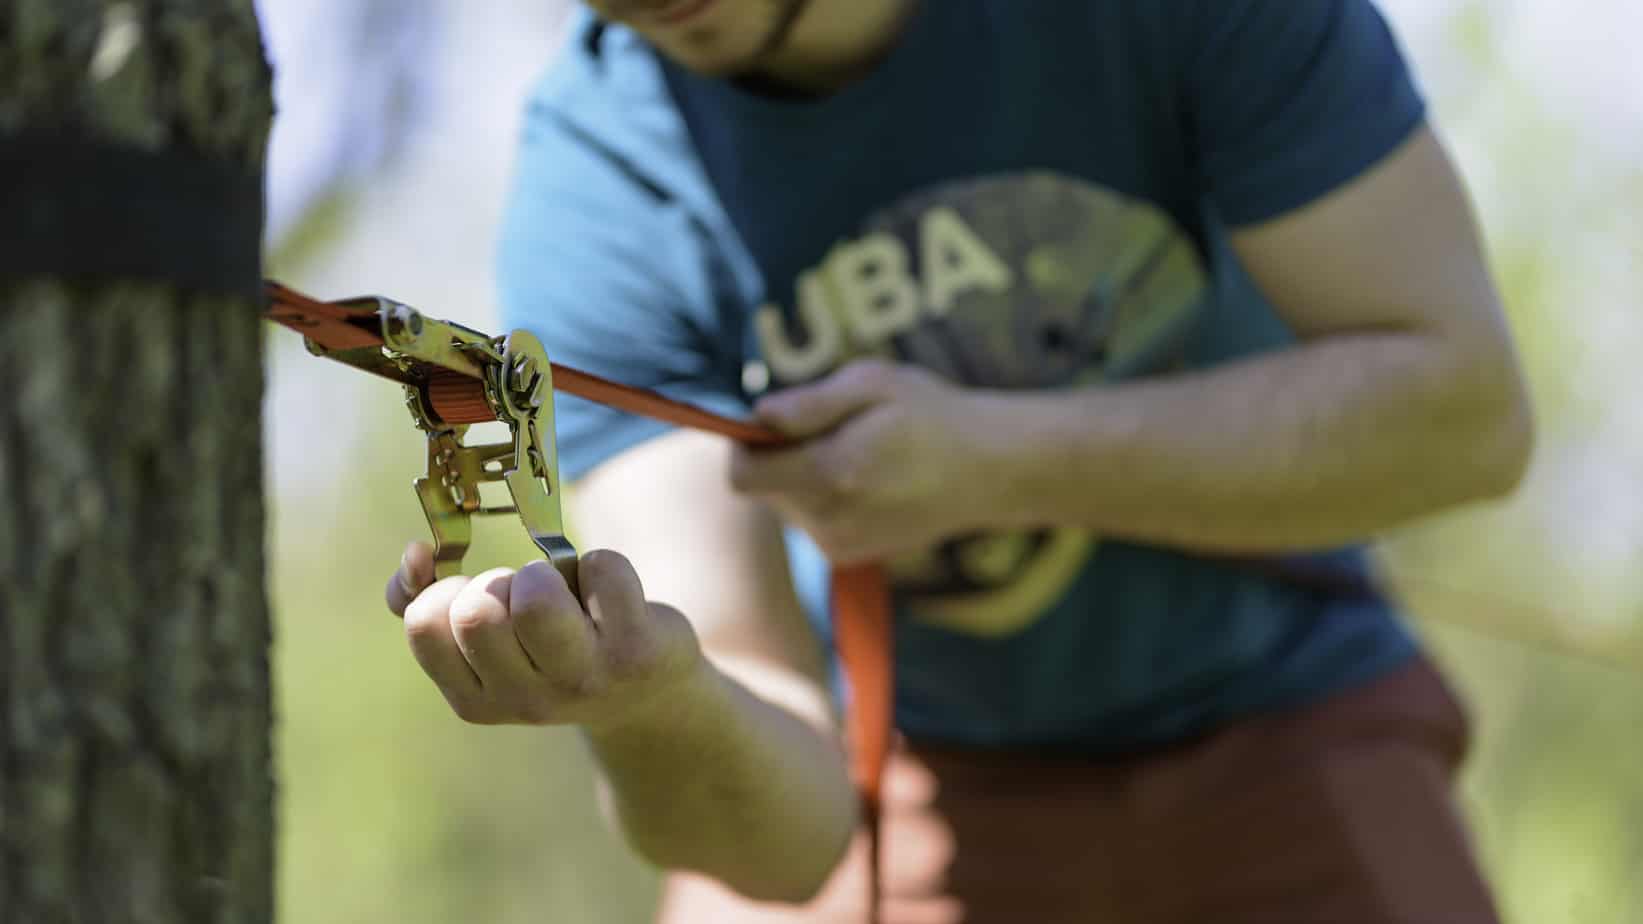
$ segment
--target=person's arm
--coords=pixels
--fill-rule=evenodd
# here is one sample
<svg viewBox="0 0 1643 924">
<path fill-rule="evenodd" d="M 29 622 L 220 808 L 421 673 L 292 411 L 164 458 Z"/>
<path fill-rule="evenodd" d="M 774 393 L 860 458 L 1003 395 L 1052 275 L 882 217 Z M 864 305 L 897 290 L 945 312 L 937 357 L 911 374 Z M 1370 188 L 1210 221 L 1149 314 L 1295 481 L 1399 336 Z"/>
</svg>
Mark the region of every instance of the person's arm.
<svg viewBox="0 0 1643 924">
<path fill-rule="evenodd" d="M 1459 182 L 1436 138 L 1424 130 L 1384 164 L 1347 187 L 1297 212 L 1236 232 L 1233 244 L 1254 278 L 1303 343 L 1297 347 L 1180 377 L 1055 395 L 991 397 L 999 473 L 989 482 L 1005 495 L 998 514 L 1010 525 L 1077 523 L 1125 537 L 1196 547 L 1256 551 L 1324 547 L 1352 542 L 1457 504 L 1500 496 L 1519 483 L 1531 454 L 1531 415 L 1509 335 Z"/>
<path fill-rule="evenodd" d="M 807 900 L 824 881 L 843 853 L 856 821 L 856 806 L 826 685 L 824 655 L 794 593 L 777 521 L 756 503 L 732 494 L 725 479 L 730 447 L 718 437 L 682 432 L 654 438 L 600 466 L 574 486 L 573 516 L 588 547 L 620 548 L 644 579 L 647 593 L 688 613 L 710 662 L 704 665 L 700 694 L 647 721 L 586 735 L 602 772 L 609 803 L 631 842 L 646 858 L 660 867 L 703 872 L 750 897 L 791 901 Z"/>
</svg>

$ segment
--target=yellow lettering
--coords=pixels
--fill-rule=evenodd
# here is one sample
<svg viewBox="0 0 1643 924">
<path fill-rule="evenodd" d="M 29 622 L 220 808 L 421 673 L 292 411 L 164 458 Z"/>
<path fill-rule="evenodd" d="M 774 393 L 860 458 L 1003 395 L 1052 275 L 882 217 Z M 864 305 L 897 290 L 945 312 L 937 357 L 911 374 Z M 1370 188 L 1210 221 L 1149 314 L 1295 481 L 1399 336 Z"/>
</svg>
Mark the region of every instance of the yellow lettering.
<svg viewBox="0 0 1643 924">
<path fill-rule="evenodd" d="M 972 289 L 982 289 L 997 293 L 1007 292 L 1014 283 L 1012 270 L 972 232 L 954 208 L 942 206 L 932 209 L 923 216 L 920 229 L 922 268 L 925 284 L 925 301 L 935 316 L 946 316 L 959 296 Z"/>
<path fill-rule="evenodd" d="M 779 307 L 767 304 L 755 314 L 755 326 L 766 362 L 775 377 L 786 384 L 808 380 L 829 371 L 842 355 L 843 339 L 839 323 L 829 309 L 827 294 L 818 273 L 807 272 L 798 277 L 798 322 L 804 333 L 804 343 L 796 344 L 789 337 Z"/>
<path fill-rule="evenodd" d="M 863 347 L 876 347 L 897 333 L 915 325 L 920 317 L 919 292 L 916 280 L 910 275 L 908 255 L 905 246 L 891 234 L 879 232 L 838 248 L 828 261 L 828 271 L 839 291 L 845 318 L 854 340 Z"/>
</svg>

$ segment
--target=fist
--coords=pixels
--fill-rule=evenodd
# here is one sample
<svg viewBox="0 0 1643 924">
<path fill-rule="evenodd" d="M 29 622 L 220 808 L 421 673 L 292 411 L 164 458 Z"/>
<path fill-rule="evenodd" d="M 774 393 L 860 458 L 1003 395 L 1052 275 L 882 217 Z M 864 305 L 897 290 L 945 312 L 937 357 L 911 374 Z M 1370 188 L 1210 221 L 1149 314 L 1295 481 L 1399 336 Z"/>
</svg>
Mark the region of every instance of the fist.
<svg viewBox="0 0 1643 924">
<path fill-rule="evenodd" d="M 795 447 L 774 450 L 739 447 L 734 451 L 729 481 L 736 491 L 763 501 L 811 537 L 835 565 L 847 565 L 923 552 L 960 535 L 998 528 L 1006 518 L 999 484 L 1008 484 L 1012 475 L 1004 462 L 1020 441 L 1001 436 L 1010 432 L 1011 409 L 995 394 L 956 386 L 919 367 L 863 359 L 816 383 L 785 390 L 761 400 L 755 410 L 761 421 L 799 442 Z"/>
<path fill-rule="evenodd" d="M 495 569 L 471 578 L 459 576 L 433 582 L 432 548 L 423 543 L 412 543 L 386 588 L 387 607 L 402 618 L 411 653 L 460 718 L 474 724 L 579 725 L 593 729 L 619 725 L 667 703 L 671 693 L 686 684 L 706 664 L 695 635 L 685 618 L 671 607 L 647 602 L 637 575 L 627 560 L 614 552 L 593 552 L 581 558 L 577 575 L 583 598 L 573 595 L 560 573 L 547 561 L 534 561 L 517 570 Z"/>
</svg>

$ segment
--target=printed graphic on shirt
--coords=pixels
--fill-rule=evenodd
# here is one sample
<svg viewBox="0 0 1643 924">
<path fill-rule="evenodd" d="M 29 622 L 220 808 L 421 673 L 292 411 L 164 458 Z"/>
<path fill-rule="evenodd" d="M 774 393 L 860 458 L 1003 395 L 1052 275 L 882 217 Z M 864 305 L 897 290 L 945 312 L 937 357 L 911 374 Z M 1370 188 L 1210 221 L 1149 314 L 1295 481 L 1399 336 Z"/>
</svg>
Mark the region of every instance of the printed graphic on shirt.
<svg viewBox="0 0 1643 924">
<path fill-rule="evenodd" d="M 1167 370 L 1179 364 L 1187 334 L 1206 306 L 1208 279 L 1193 243 L 1165 212 L 1148 203 L 1061 174 L 1034 172 L 970 180 L 920 192 L 871 217 L 857 237 L 838 244 L 795 283 L 796 305 L 764 305 L 755 322 L 763 358 L 777 387 L 814 380 L 854 359 L 875 356 L 919 364 L 964 385 L 1010 389 L 1055 389 L 1112 382 Z M 1096 536 L 1081 528 L 969 536 L 891 564 L 898 591 L 917 615 L 957 630 L 1001 636 L 1024 628 L 1064 595 L 1095 549 Z M 1092 491 L 1122 490 L 1122 486 L 1092 484 Z"/>
</svg>

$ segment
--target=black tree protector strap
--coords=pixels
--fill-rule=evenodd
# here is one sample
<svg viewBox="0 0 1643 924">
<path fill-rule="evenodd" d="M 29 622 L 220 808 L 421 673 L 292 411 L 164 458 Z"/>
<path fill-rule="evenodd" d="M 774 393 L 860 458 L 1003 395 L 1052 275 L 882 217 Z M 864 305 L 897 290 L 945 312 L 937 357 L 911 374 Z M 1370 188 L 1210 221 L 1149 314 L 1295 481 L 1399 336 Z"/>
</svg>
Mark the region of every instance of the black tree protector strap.
<svg viewBox="0 0 1643 924">
<path fill-rule="evenodd" d="M 206 293 L 246 298 L 260 305 L 262 294 L 261 255 L 264 206 L 262 175 L 224 159 L 181 148 L 151 153 L 71 133 L 35 133 L 0 137 L 0 279 L 45 276 L 156 281 Z"/>
</svg>

